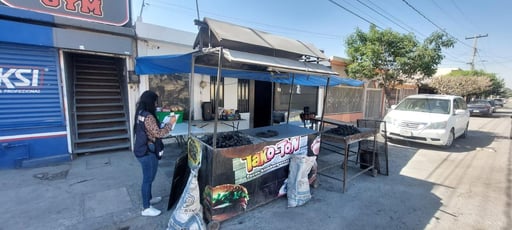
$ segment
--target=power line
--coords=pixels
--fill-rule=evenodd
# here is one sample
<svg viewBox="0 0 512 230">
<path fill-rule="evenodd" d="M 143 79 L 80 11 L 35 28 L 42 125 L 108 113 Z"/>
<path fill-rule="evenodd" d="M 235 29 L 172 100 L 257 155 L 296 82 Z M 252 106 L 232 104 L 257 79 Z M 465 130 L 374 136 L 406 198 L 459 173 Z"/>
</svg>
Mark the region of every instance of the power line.
<svg viewBox="0 0 512 230">
<path fill-rule="evenodd" d="M 465 43 L 459 39 L 454 36 L 450 34 L 444 29 L 442 28 L 427 17 L 421 12 L 413 6 L 406 0 L 402 0 L 404 3 L 420 15 L 433 25 L 446 34 L 456 40 L 465 45 L 469 47 L 471 47 L 471 46 Z"/>
<path fill-rule="evenodd" d="M 448 6 L 447 5 L 445 0 L 443 2 L 443 7 L 434 0 L 431 1 L 435 6 L 441 13 L 452 21 L 457 23 L 460 27 L 464 27 L 468 30 L 472 30 L 467 26 L 467 24 L 462 22 L 460 19 L 460 17 L 455 17 L 455 14 L 452 12 L 448 12 L 444 6 Z M 462 14 L 462 12 L 457 8 L 460 14 Z"/>
<path fill-rule="evenodd" d="M 342 4 L 347 8 L 351 8 L 353 12 L 355 12 L 359 11 L 361 16 L 364 14 L 365 18 L 366 18 L 370 21 L 373 21 L 373 24 L 377 25 L 380 24 L 384 24 L 386 23 L 382 23 L 379 19 L 375 18 L 370 14 L 364 10 L 360 9 L 358 6 L 354 5 L 353 1 L 349 0 L 340 0 L 344 2 L 345 3 L 340 3 L 338 4 Z"/>
<path fill-rule="evenodd" d="M 416 34 L 418 34 L 424 38 L 427 37 L 427 36 L 422 33 L 419 31 L 418 31 L 412 27 L 408 25 L 399 19 L 393 16 L 394 15 L 390 13 L 385 10 L 370 0 L 368 0 L 370 4 L 371 4 L 378 9 L 379 9 L 379 11 L 383 12 L 388 15 L 393 19 L 406 26 L 410 29 L 405 31 L 412 31 Z"/>
<path fill-rule="evenodd" d="M 465 21 L 469 23 L 474 29 L 478 29 L 477 28 L 467 16 L 460 8 L 454 0 L 451 0 L 451 2 L 457 11 L 464 17 Z"/>
<path fill-rule="evenodd" d="M 300 29 L 278 26 L 279 25 L 264 24 L 259 22 L 249 21 L 244 19 L 226 16 L 213 13 L 207 11 L 201 10 L 201 14 L 217 15 L 222 18 L 227 18 L 230 20 L 243 21 L 250 24 L 255 25 L 260 25 L 259 27 L 267 31 L 271 28 L 268 32 L 273 31 L 280 33 L 288 33 L 285 31 L 292 32 L 307 33 L 307 34 L 332 40 L 333 39 L 337 40 L 341 39 L 341 35 L 337 35 L 322 33 L 314 32 Z M 376 7 L 373 7 L 359 0 L 358 2 L 377 14 L 388 20 L 406 31 L 411 32 L 411 30 L 411 29 L 408 29 L 396 22 L 398 19 L 391 14 L 386 12 L 381 8 L 377 5 L 373 3 L 369 0 L 369 3 Z M 171 3 L 166 1 L 160 0 L 151 0 L 151 5 L 161 9 L 162 8 L 174 9 L 179 8 L 183 10 L 189 11 L 191 13 L 193 12 L 197 14 L 196 16 L 199 17 L 199 8 L 197 3 L 193 10 L 193 8 Z M 330 0 L 331 3 L 355 15 L 363 20 L 368 23 L 376 26 L 377 28 L 382 29 L 374 21 L 364 17 L 354 11 L 354 6 L 350 4 L 351 8 L 343 6 L 336 2 L 332 0 Z M 459 62 L 464 63 L 464 61 L 458 60 L 457 55 L 451 55 L 447 50 L 445 54 L 453 59 L 457 60 Z M 418 31 L 414 29 L 412 29 L 417 34 L 427 37 Z M 413 28 L 405 23 L 401 23 L 409 28 Z M 396 20 L 393 20 L 391 17 L 395 18 Z M 386 13 L 380 13 L 379 11 L 384 12 Z M 358 9 L 359 11 L 362 9 Z"/>
<path fill-rule="evenodd" d="M 352 14 L 368 23 L 372 25 L 374 25 L 378 28 L 381 29 L 383 29 L 374 23 L 370 21 L 356 13 L 348 9 L 336 2 L 332 0 L 328 0 L 328 1 L 337 6 Z"/>
<path fill-rule="evenodd" d="M 446 33 L 447 34 L 448 34 L 445 29 L 442 28 L 435 23 L 424 15 L 423 13 L 418 10 L 408 2 L 405 0 L 401 0 L 412 9 L 415 11 L 429 22 L 440 30 Z"/>
<path fill-rule="evenodd" d="M 410 32 L 411 34 L 411 31 L 403 27 L 392 20 L 388 17 L 378 11 L 366 4 L 359 0 L 357 0 L 358 2 L 374 12 L 378 14 L 394 24 L 398 26 L 404 30 Z"/>
<path fill-rule="evenodd" d="M 242 19 L 244 18 L 231 17 L 215 13 L 208 11 L 201 10 L 201 13 L 204 14 L 216 16 L 220 19 L 226 19 L 238 21 L 247 23 L 253 25 L 259 26 L 261 28 L 265 28 L 265 32 L 278 32 L 283 33 L 283 31 L 288 32 L 297 32 L 324 38 L 332 40 L 338 40 L 342 38 L 342 36 L 334 34 L 321 33 L 305 30 L 300 29 L 281 26 L 277 25 L 269 24 Z M 190 12 L 194 12 L 196 10 L 189 7 L 181 6 L 183 5 L 174 4 L 166 2 L 161 2 L 157 1 L 158 3 L 152 5 L 156 5 L 162 8 L 172 9 L 175 8 L 179 8 Z M 252 27 L 256 29 L 258 28 Z"/>
<path fill-rule="evenodd" d="M 481 64 L 483 67 L 482 69 L 486 70 L 487 69 L 484 63 L 485 62 L 487 61 L 485 60 L 483 60 L 480 55 L 480 53 L 477 54 L 480 60 Z"/>
<path fill-rule="evenodd" d="M 489 50 L 484 50 L 480 48 L 478 48 L 477 53 L 478 57 L 482 57 L 481 53 L 486 52 L 490 54 L 491 54 L 486 57 L 489 63 L 491 63 L 494 65 L 500 65 L 506 68 L 510 68 L 507 66 L 502 65 L 504 63 L 509 63 L 512 61 L 505 61 L 496 55 L 492 54 L 493 52 L 489 52 Z M 478 30 L 477 26 L 473 23 L 473 20 L 464 13 L 454 0 L 449 1 L 451 2 L 458 13 L 463 17 L 464 21 L 468 24 L 476 31 Z"/>
<path fill-rule="evenodd" d="M 388 12 L 370 0 L 368 0 L 369 3 L 375 7 L 373 7 L 369 6 L 363 3 L 359 0 L 357 1 L 366 6 L 383 17 L 389 20 L 394 24 L 398 26 L 408 32 L 420 35 L 423 39 L 427 37 L 429 37 L 428 36 L 408 25 Z M 456 55 L 452 55 L 451 53 L 446 50 L 444 54 L 452 58 L 454 62 L 465 63 L 467 62 L 460 59 Z M 405 28 L 398 23 L 395 21 L 397 21 L 404 25 L 408 27 L 409 29 Z M 387 16 L 383 14 L 387 14 L 391 17 L 387 17 Z M 375 10 L 376 7 L 379 10 Z M 382 12 L 384 13 L 379 13 Z"/>
<path fill-rule="evenodd" d="M 383 14 L 379 12 L 379 11 L 372 7 L 367 4 L 366 4 L 359 0 L 357 0 L 358 2 L 369 9 L 388 20 L 394 24 L 398 26 L 406 31 L 410 33 L 412 33 L 412 31 L 402 26 L 395 21 Z M 466 62 L 458 58 L 458 57 L 447 52 L 445 52 L 445 54 L 451 57 L 455 62 L 466 63 Z M 369 0 L 370 3 L 381 11 L 386 13 L 387 14 L 391 15 L 391 17 L 393 17 L 392 14 L 387 13 L 386 11 L 374 3 L 370 1 Z M 418 34 L 419 34 L 425 38 L 427 37 L 427 36 L 416 30 L 412 29 L 413 30 Z M 407 26 L 407 24 L 402 22 L 401 23 Z"/>
</svg>

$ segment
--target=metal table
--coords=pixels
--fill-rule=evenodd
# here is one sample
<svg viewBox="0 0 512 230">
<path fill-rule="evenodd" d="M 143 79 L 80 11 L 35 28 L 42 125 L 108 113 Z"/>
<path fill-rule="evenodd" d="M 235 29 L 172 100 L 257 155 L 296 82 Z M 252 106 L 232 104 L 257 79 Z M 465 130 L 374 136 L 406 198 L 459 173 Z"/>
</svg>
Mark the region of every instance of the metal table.
<svg viewBox="0 0 512 230">
<path fill-rule="evenodd" d="M 343 155 L 343 174 L 341 179 L 336 177 L 331 176 L 321 172 L 321 171 L 336 165 L 332 165 L 322 169 L 319 169 L 318 174 L 334 179 L 342 181 L 343 189 L 343 194 L 346 190 L 347 182 L 362 174 L 371 170 L 372 172 L 372 176 L 376 176 L 377 172 L 376 168 L 375 170 L 376 137 L 378 129 L 368 128 L 356 128 L 361 132 L 359 133 L 347 136 L 344 136 L 333 134 L 326 132 L 327 130 L 321 132 L 322 143 L 323 145 L 325 141 L 343 145 L 343 152 L 340 154 Z M 372 160 L 368 167 L 349 177 L 347 175 L 347 171 L 350 153 L 350 144 L 359 143 L 360 141 L 370 139 L 368 138 L 373 138 L 373 143 Z M 346 123 L 331 121 L 324 121 L 322 122 L 332 125 L 346 125 Z"/>
<path fill-rule="evenodd" d="M 221 123 L 230 127 L 234 130 L 232 131 L 238 131 L 239 127 L 240 120 L 241 121 L 243 120 L 241 119 L 235 119 L 231 120 L 223 119 L 224 120 L 219 120 L 220 122 Z M 226 122 L 231 122 L 231 124 L 229 123 Z"/>
<path fill-rule="evenodd" d="M 181 123 L 176 123 L 174 129 L 165 137 L 163 138 L 175 138 L 177 142 L 180 146 L 183 146 L 186 141 L 186 137 L 189 133 L 188 132 L 188 124 L 187 122 L 183 122 Z M 196 125 L 191 125 L 191 129 L 190 134 L 195 136 L 205 134 L 206 132 L 205 130 L 199 127 L 194 126 Z"/>
</svg>

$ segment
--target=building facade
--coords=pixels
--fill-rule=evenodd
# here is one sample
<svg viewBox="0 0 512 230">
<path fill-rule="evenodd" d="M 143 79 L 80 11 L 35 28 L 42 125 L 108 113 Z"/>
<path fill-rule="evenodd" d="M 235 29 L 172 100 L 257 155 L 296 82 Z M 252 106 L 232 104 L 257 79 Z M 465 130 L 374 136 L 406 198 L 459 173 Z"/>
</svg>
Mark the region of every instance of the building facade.
<svg viewBox="0 0 512 230">
<path fill-rule="evenodd" d="M 129 71 L 133 67 L 132 59 L 135 33 L 131 25 L 129 1 L 81 1 L 73 5 L 68 4 L 64 1 L 40 1 L 0 0 L 0 80 L 0 168 L 12 168 L 37 166 L 55 162 L 67 161 L 79 155 L 130 148 L 130 138 L 128 92 L 127 84 Z"/>
</svg>

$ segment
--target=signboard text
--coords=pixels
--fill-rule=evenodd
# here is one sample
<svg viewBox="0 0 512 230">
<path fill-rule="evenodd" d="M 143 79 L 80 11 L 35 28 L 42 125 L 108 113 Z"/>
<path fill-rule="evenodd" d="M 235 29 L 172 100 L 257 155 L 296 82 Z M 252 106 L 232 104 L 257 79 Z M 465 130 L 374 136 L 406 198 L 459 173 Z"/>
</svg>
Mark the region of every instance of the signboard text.
<svg viewBox="0 0 512 230">
<path fill-rule="evenodd" d="M 0 86 L 1 92 L 6 93 L 39 93 L 39 87 L 42 82 L 44 70 L 36 68 L 4 68 L 0 67 Z"/>
</svg>

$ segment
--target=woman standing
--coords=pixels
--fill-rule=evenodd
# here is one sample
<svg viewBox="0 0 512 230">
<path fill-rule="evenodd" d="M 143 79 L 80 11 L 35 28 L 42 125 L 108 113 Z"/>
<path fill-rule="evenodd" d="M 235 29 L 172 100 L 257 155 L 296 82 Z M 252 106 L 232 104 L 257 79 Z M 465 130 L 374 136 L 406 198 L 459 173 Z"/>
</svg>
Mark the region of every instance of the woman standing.
<svg viewBox="0 0 512 230">
<path fill-rule="evenodd" d="M 148 90 L 141 95 L 137 105 L 135 117 L 134 128 L 135 141 L 134 148 L 134 153 L 141 165 L 143 178 L 141 189 L 142 201 L 143 207 L 142 216 L 158 216 L 161 212 L 161 211 L 151 206 L 161 201 L 162 197 L 152 197 L 151 187 L 157 171 L 158 161 L 156 154 L 149 152 L 148 145 L 154 143 L 156 138 L 161 138 L 169 134 L 173 125 L 176 121 L 176 117 L 171 117 L 170 121 L 160 128 L 160 123 L 156 118 L 156 109 L 158 101 L 158 94 Z"/>
</svg>

